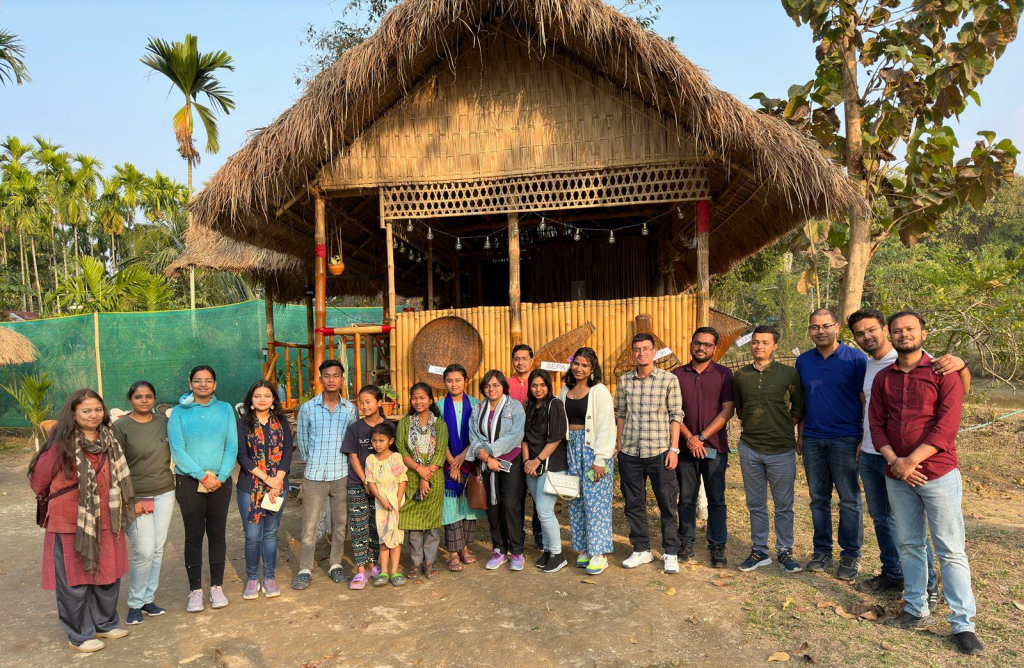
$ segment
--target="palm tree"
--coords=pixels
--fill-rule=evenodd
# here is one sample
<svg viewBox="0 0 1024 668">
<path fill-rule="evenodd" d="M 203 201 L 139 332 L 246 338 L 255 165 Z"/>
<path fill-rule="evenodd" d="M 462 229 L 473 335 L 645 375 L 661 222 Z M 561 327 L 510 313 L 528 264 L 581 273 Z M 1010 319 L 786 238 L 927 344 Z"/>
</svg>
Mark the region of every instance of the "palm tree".
<svg viewBox="0 0 1024 668">
<path fill-rule="evenodd" d="M 124 219 L 124 228 L 130 230 L 134 227 L 137 210 L 142 207 L 146 199 L 149 187 L 149 179 L 131 163 L 126 162 L 121 165 L 115 165 L 114 174 L 110 179 L 109 183 L 117 192 L 120 199 L 119 203 L 122 208 L 122 215 Z"/>
<path fill-rule="evenodd" d="M 28 235 L 31 242 L 32 261 L 35 278 L 35 288 L 40 312 L 42 312 L 43 302 L 42 288 L 39 276 L 35 238 L 42 228 L 46 211 L 40 186 L 36 175 L 23 166 L 15 162 L 4 164 L 3 173 L 7 198 L 0 212 L 4 218 L 10 221 L 10 226 L 18 230 L 19 240 L 22 250 L 22 266 L 26 286 L 31 293 L 31 285 L 24 248 L 24 236 Z"/>
<path fill-rule="evenodd" d="M 146 49 L 149 53 L 141 58 L 141 62 L 153 70 L 164 74 L 184 96 L 186 104 L 174 114 L 172 122 L 179 148 L 179 154 L 186 160 L 188 176 L 188 191 L 190 199 L 193 190 L 192 167 L 199 162 L 200 155 L 193 142 L 194 108 L 204 126 L 206 134 L 206 152 L 215 154 L 219 149 L 219 136 L 215 115 L 215 110 L 228 115 L 235 107 L 230 92 L 223 88 L 215 75 L 219 69 L 234 70 L 233 59 L 224 51 L 199 53 L 196 36 L 187 33 L 184 42 L 172 42 L 150 37 Z M 195 308 L 194 270 L 190 270 L 190 291 L 191 309 Z M 212 109 L 197 102 L 200 93 L 204 94 Z"/>
<path fill-rule="evenodd" d="M 103 192 L 98 199 L 95 213 L 100 228 L 110 236 L 110 266 L 116 266 L 117 260 L 117 247 L 116 236 L 124 233 L 126 226 L 126 208 L 119 186 L 111 179 L 102 179 Z"/>
<path fill-rule="evenodd" d="M 37 135 L 33 137 L 37 147 L 31 151 L 32 160 L 38 168 L 36 174 L 42 194 L 44 207 L 47 213 L 45 221 L 50 229 L 51 253 L 51 269 L 55 283 L 58 276 L 56 263 L 58 238 L 62 228 L 62 214 L 65 208 L 66 183 L 70 168 L 70 155 L 62 150 L 62 146 Z M 66 244 L 61 243 L 65 275 L 68 270 Z"/>
<path fill-rule="evenodd" d="M 93 157 L 82 154 L 75 154 L 74 159 L 76 166 L 69 169 L 66 182 L 66 191 L 63 203 L 64 207 L 64 219 L 70 225 L 74 235 L 74 255 L 76 259 L 81 256 L 79 243 L 80 229 L 90 221 L 92 210 L 97 198 L 97 187 L 100 181 L 102 164 Z M 77 273 L 79 269 L 77 262 L 75 268 Z"/>
<path fill-rule="evenodd" d="M 31 78 L 24 63 L 24 47 L 17 35 L 9 31 L 0 29 L 0 85 L 13 81 L 18 85 L 29 82 Z"/>
</svg>

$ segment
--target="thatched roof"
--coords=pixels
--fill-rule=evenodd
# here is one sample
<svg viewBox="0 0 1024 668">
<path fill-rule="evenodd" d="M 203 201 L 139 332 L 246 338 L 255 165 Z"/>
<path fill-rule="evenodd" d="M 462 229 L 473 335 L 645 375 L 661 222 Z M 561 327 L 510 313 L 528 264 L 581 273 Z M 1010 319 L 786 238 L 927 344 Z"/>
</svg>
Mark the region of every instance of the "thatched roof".
<svg viewBox="0 0 1024 668">
<path fill-rule="evenodd" d="M 244 146 L 219 169 L 191 204 L 194 222 L 258 244 L 299 253 L 309 253 L 312 213 L 307 190 L 321 169 L 440 63 L 477 45 L 481 34 L 496 24 L 515 32 L 539 58 L 556 51 L 570 55 L 678 124 L 695 139 L 709 167 L 712 201 L 712 272 L 719 273 L 788 232 L 808 218 L 836 214 L 859 200 L 856 192 L 840 168 L 830 161 L 814 142 L 780 120 L 757 113 L 731 95 L 714 87 L 706 74 L 668 42 L 599 0 L 405 0 L 386 15 L 377 32 L 311 81 L 297 102 L 269 125 L 252 134 Z M 691 255 L 682 230 L 672 242 L 677 251 L 676 275 L 684 282 L 693 282 Z M 339 208 L 354 219 L 364 210 L 367 236 L 375 229 L 376 197 Z M 676 222 L 676 227 L 692 229 L 692 219 Z"/>
<path fill-rule="evenodd" d="M 0 365 L 8 365 L 30 363 L 35 361 L 37 357 L 36 349 L 28 338 L 8 327 L 0 326 Z"/>
</svg>

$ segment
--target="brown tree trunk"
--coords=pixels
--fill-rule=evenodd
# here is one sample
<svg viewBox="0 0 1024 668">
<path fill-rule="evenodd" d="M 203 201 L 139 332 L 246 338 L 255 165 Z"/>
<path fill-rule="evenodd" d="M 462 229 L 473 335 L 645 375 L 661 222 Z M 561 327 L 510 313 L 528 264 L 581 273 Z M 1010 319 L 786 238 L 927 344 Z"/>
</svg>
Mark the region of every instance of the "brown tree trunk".
<svg viewBox="0 0 1024 668">
<path fill-rule="evenodd" d="M 22 281 L 22 286 L 28 291 L 23 293 L 23 305 L 25 311 L 29 311 L 29 296 L 31 292 L 31 284 L 27 264 L 27 257 L 25 252 L 24 243 L 23 232 L 19 229 L 19 247 L 20 265 Z"/>
<path fill-rule="evenodd" d="M 189 266 L 189 273 L 190 303 L 190 308 L 194 313 L 195 309 L 195 275 L 194 266 Z M 189 202 L 191 201 L 192 193 L 192 163 L 189 159 L 187 173 L 188 184 Z M 191 223 L 190 211 L 188 214 L 188 223 Z"/>
<path fill-rule="evenodd" d="M 861 307 L 866 270 L 871 254 L 871 212 L 867 204 L 859 204 L 850 211 L 850 220 L 847 257 L 848 261 L 843 278 L 838 315 L 842 323 L 852 313 Z M 845 38 L 843 44 L 843 85 L 846 139 L 846 164 L 849 177 L 855 182 L 866 202 L 867 188 L 863 159 L 862 109 L 857 80 L 857 50 L 851 39 Z"/>
<path fill-rule="evenodd" d="M 35 239 L 33 234 L 31 238 L 32 256 L 38 301 L 39 313 L 41 316 L 43 312 L 43 299 L 41 285 L 39 277 Z"/>
</svg>

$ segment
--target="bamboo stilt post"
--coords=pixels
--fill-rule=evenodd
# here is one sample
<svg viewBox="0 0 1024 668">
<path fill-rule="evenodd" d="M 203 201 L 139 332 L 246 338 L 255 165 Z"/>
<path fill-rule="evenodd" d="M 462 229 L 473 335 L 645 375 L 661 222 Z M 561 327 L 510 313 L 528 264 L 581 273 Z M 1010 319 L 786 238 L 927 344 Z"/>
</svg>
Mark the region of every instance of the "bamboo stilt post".
<svg viewBox="0 0 1024 668">
<path fill-rule="evenodd" d="M 388 324 L 394 325 L 396 317 L 395 309 L 396 305 L 395 284 L 395 275 L 393 226 L 391 221 L 386 222 L 386 249 L 388 290 L 385 307 L 385 318 Z"/>
<path fill-rule="evenodd" d="M 427 297 L 426 310 L 434 310 L 434 276 L 433 242 L 429 239 L 428 244 L 427 263 L 426 267 L 427 277 L 426 285 L 427 291 Z"/>
<path fill-rule="evenodd" d="M 306 293 L 307 338 L 310 354 L 312 355 L 315 343 L 315 326 L 314 303 L 313 299 L 314 295 L 314 289 L 312 283 L 307 286 Z M 309 387 L 314 387 L 317 382 L 318 374 L 313 365 L 309 364 L 307 369 L 309 377 Z M 301 374 L 301 365 L 299 371 Z"/>
<path fill-rule="evenodd" d="M 314 230 L 315 246 L 315 279 L 314 288 L 315 310 L 315 320 L 313 348 L 313 358 L 310 370 L 311 376 L 324 360 L 324 335 L 318 331 L 326 326 L 326 270 L 327 260 L 325 199 L 322 194 L 318 192 L 315 199 L 315 226 Z M 322 390 L 318 373 L 314 377 L 315 394 Z"/>
<path fill-rule="evenodd" d="M 710 326 L 710 284 L 709 261 L 710 209 L 710 200 L 701 200 L 696 203 L 697 233 L 697 290 L 698 302 L 697 309 L 698 327 Z"/>
<path fill-rule="evenodd" d="M 272 370 L 269 363 L 274 358 L 276 350 L 275 341 L 275 330 L 273 300 L 270 289 L 271 285 L 271 280 L 269 276 L 264 279 L 264 293 L 266 324 L 267 358 L 264 370 L 264 377 L 276 383 L 276 363 Z"/>
<path fill-rule="evenodd" d="M 513 212 L 508 215 L 509 278 L 510 283 L 509 294 L 510 337 L 512 346 L 522 343 L 521 300 L 520 271 L 520 259 L 519 218 L 518 213 Z"/>
<path fill-rule="evenodd" d="M 103 394 L 103 388 L 102 371 L 100 345 L 99 322 L 99 315 L 98 311 L 94 311 L 94 339 L 97 382 L 97 392 L 102 398 Z"/>
<path fill-rule="evenodd" d="M 353 335 L 353 372 L 352 377 L 353 381 L 353 397 L 356 397 L 364 381 L 362 375 L 363 371 L 361 351 L 361 344 L 360 335 L 357 333 Z"/>
</svg>

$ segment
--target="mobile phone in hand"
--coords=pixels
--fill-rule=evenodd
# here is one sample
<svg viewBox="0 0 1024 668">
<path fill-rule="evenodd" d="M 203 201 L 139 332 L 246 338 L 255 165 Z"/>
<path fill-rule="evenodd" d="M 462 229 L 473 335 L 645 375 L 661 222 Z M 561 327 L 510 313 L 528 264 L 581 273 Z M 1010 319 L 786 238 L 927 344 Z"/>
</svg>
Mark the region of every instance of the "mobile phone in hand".
<svg viewBox="0 0 1024 668">
<path fill-rule="evenodd" d="M 510 472 L 512 467 L 512 463 L 506 460 L 498 459 L 498 463 L 501 471 L 506 473 Z"/>
</svg>

